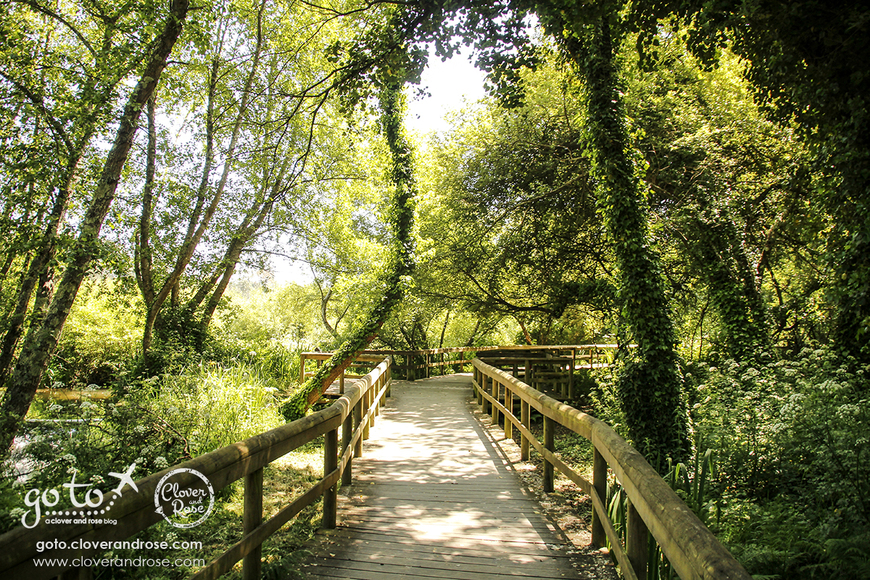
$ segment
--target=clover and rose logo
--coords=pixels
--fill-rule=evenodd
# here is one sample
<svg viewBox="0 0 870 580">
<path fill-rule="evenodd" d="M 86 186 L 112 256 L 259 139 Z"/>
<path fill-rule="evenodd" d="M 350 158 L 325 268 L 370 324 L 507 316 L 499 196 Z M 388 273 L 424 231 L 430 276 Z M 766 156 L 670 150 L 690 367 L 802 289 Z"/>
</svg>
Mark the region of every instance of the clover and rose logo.
<svg viewBox="0 0 870 580">
<path fill-rule="evenodd" d="M 56 489 L 41 490 L 37 488 L 29 490 L 25 496 L 25 505 L 30 509 L 23 514 L 21 520 L 24 527 L 33 529 L 43 518 L 46 524 L 117 524 L 117 520 L 111 518 L 111 510 L 117 500 L 121 498 L 126 487 L 138 493 L 139 489 L 132 476 L 136 466 L 135 461 L 123 472 L 111 472 L 107 475 L 119 480 L 118 486 L 106 495 L 92 484 L 76 482 L 77 471 L 73 471 L 71 481 L 62 485 L 68 489 L 69 502 L 72 507 L 56 509 L 61 500 L 61 493 Z M 212 485 L 206 476 L 196 470 L 188 468 L 177 468 L 168 472 L 159 480 L 154 493 L 155 512 L 176 528 L 193 528 L 204 522 L 209 516 L 214 506 L 215 495 Z"/>
</svg>

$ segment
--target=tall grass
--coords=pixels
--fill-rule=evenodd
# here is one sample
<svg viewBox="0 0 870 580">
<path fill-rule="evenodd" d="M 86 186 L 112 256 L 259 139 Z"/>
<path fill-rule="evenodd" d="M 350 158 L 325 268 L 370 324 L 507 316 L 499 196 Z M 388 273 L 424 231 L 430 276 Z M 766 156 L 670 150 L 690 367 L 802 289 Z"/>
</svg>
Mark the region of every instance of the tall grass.
<svg viewBox="0 0 870 580">
<path fill-rule="evenodd" d="M 173 425 L 186 436 L 192 456 L 206 453 L 281 425 L 284 421 L 278 410 L 276 394 L 285 387 L 273 374 L 265 372 L 260 366 L 242 361 L 231 366 L 215 363 L 203 363 L 180 375 L 163 377 L 159 390 L 153 390 L 149 407 Z"/>
<path fill-rule="evenodd" d="M 715 473 L 714 453 L 710 448 L 703 451 L 697 446 L 691 464 L 669 462 L 669 469 L 664 479 L 687 504 L 706 526 L 710 523 L 710 515 L 714 508 L 719 508 L 709 494 L 711 476 Z M 608 515 L 619 538 L 624 544 L 625 540 L 628 500 L 626 493 L 620 484 L 614 479 L 610 479 L 608 483 L 607 496 Z M 655 540 L 650 533 L 648 544 L 648 563 L 646 580 L 672 580 L 677 577 L 670 563 Z M 613 548 L 608 537 L 606 544 L 608 549 Z"/>
</svg>

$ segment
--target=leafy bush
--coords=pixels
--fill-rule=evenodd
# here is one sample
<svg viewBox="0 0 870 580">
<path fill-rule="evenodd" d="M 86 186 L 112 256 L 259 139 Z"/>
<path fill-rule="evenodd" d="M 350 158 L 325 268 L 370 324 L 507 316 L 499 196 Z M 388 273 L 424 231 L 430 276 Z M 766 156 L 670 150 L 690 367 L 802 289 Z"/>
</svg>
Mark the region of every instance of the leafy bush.
<svg viewBox="0 0 870 580">
<path fill-rule="evenodd" d="M 870 525 L 870 474 L 865 457 L 870 439 L 870 398 L 865 387 L 870 370 L 827 349 L 806 349 L 793 360 L 777 360 L 766 356 L 766 364 L 750 365 L 729 361 L 715 367 L 697 364 L 691 368 L 690 379 L 697 381 L 697 398 L 691 413 L 696 434 L 717 451 L 720 468 L 715 483 L 723 508 L 719 534 L 751 572 L 773 578 L 867 578 L 859 571 L 868 569 L 867 542 Z"/>
<path fill-rule="evenodd" d="M 45 379 L 46 387 L 82 388 L 92 384 L 103 386 L 110 385 L 137 355 L 140 345 L 144 318 L 140 305 L 117 292 L 109 285 L 92 283 L 83 287 L 66 323 L 58 347 Z"/>
<path fill-rule="evenodd" d="M 728 360 L 713 365 L 699 361 L 684 365 L 684 392 L 690 411 L 697 463 L 673 468 L 669 476 L 675 488 L 756 578 L 784 579 L 801 578 L 857 579 L 870 577 L 870 471 L 867 460 L 870 438 L 870 396 L 866 387 L 870 369 L 828 348 L 805 349 L 792 359 L 779 359 L 763 353 L 751 364 Z M 592 372 L 596 384 L 588 391 L 593 413 L 625 435 L 611 368 Z M 717 466 L 704 459 L 709 451 Z M 701 497 L 701 482 L 707 487 Z"/>
</svg>

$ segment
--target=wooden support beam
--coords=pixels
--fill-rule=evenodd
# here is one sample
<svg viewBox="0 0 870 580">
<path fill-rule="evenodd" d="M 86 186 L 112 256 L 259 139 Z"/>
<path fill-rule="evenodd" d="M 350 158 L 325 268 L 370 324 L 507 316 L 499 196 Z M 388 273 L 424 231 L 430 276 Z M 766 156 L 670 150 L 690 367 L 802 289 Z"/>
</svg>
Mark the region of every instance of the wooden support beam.
<svg viewBox="0 0 870 580">
<path fill-rule="evenodd" d="M 325 529 L 334 529 L 337 524 L 337 483 L 325 489 L 323 495 L 323 508 L 322 527 Z M 324 478 L 338 468 L 338 437 L 337 430 L 330 430 L 325 434 L 324 451 Z"/>
<path fill-rule="evenodd" d="M 603 499 L 606 498 L 607 488 L 607 462 L 597 448 L 594 448 L 593 467 L 593 485 L 599 497 Z M 592 519 L 591 541 L 593 546 L 602 547 L 605 545 L 606 537 L 604 527 L 601 520 L 602 516 L 597 510 L 593 510 Z"/>
<path fill-rule="evenodd" d="M 521 424 L 528 429 L 530 428 L 530 406 L 528 402 L 524 400 L 521 400 Z M 530 458 L 530 440 L 524 435 L 522 435 L 520 449 L 521 447 L 521 460 L 526 461 Z"/>
<path fill-rule="evenodd" d="M 555 452 L 554 437 L 554 421 L 550 417 L 544 416 L 544 447 L 551 452 Z M 550 493 L 554 491 L 554 471 L 553 464 L 545 459 L 544 463 L 543 478 L 543 492 Z"/>
<path fill-rule="evenodd" d="M 628 501 L 628 506 L 626 524 L 626 551 L 630 562 L 635 574 L 639 578 L 646 578 L 647 574 L 648 545 L 649 543 L 647 526 L 643 521 L 639 514 L 630 501 Z"/>
<path fill-rule="evenodd" d="M 342 424 L 341 453 L 343 455 L 347 451 L 351 444 L 354 427 L 354 412 L 351 412 L 345 419 Z M 342 477 L 341 481 L 342 485 L 350 485 L 352 482 L 352 465 L 353 457 L 351 456 L 346 465 L 342 473 Z"/>
<path fill-rule="evenodd" d="M 262 468 L 245 475 L 244 494 L 243 535 L 247 535 L 260 526 L 263 520 L 263 469 Z M 243 570 L 242 574 L 243 580 L 258 580 L 261 574 L 262 560 L 262 548 L 259 544 L 243 558 Z"/>
<path fill-rule="evenodd" d="M 506 384 L 505 386 L 505 406 L 511 415 L 513 415 L 513 395 Z M 505 439 L 512 439 L 512 431 L 513 425 L 512 421 L 508 415 L 505 415 L 504 420 L 504 431 Z"/>
<path fill-rule="evenodd" d="M 363 410 L 364 403 L 362 397 L 354 406 L 352 411 L 353 421 L 353 428 L 354 432 L 357 430 L 362 422 Z M 362 456 L 363 452 L 363 437 L 357 437 L 354 447 L 354 457 L 358 458 Z"/>
<path fill-rule="evenodd" d="M 493 379 L 492 382 L 492 394 L 495 401 L 498 402 L 500 393 L 500 385 L 497 380 Z M 499 413 L 498 409 L 496 405 L 492 405 L 492 419 L 493 425 L 498 425 L 499 421 Z"/>
</svg>

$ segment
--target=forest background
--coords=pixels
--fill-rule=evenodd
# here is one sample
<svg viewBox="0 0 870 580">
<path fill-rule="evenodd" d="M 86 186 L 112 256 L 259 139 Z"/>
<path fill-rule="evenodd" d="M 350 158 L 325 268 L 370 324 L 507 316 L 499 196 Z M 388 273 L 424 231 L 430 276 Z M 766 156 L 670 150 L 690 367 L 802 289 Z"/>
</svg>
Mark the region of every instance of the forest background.
<svg viewBox="0 0 870 580">
<path fill-rule="evenodd" d="M 97 486 L 103 474 L 135 460 L 138 477 L 274 426 L 298 392 L 298 352 L 374 345 L 396 349 L 495 344 L 639 344 L 620 350 L 611 369 L 586 375 L 576 404 L 614 425 L 665 473 L 667 461 L 715 455 L 707 496 L 693 507 L 750 571 L 762 577 L 870 578 L 867 378 L 870 334 L 867 90 L 870 11 L 850 3 L 658 2 L 353 3 L 263 2 L 43 2 L 9 1 L 0 8 L 0 200 L 0 310 L 3 449 L 13 448 L 3 477 L 4 529 L 18 524 L 23 486 L 58 487 L 74 471 Z M 447 133 L 403 139 L 390 129 L 390 93 L 417 80 L 429 53 L 449 57 L 463 44 L 472 46 L 491 93 L 482 106 L 456 115 Z M 36 388 L 113 389 L 111 403 L 41 403 Z M 268 274 L 272 255 L 290 256 L 310 268 L 312 283 L 278 285 Z M 73 433 L 51 426 L 71 417 L 83 423 Z"/>
</svg>

